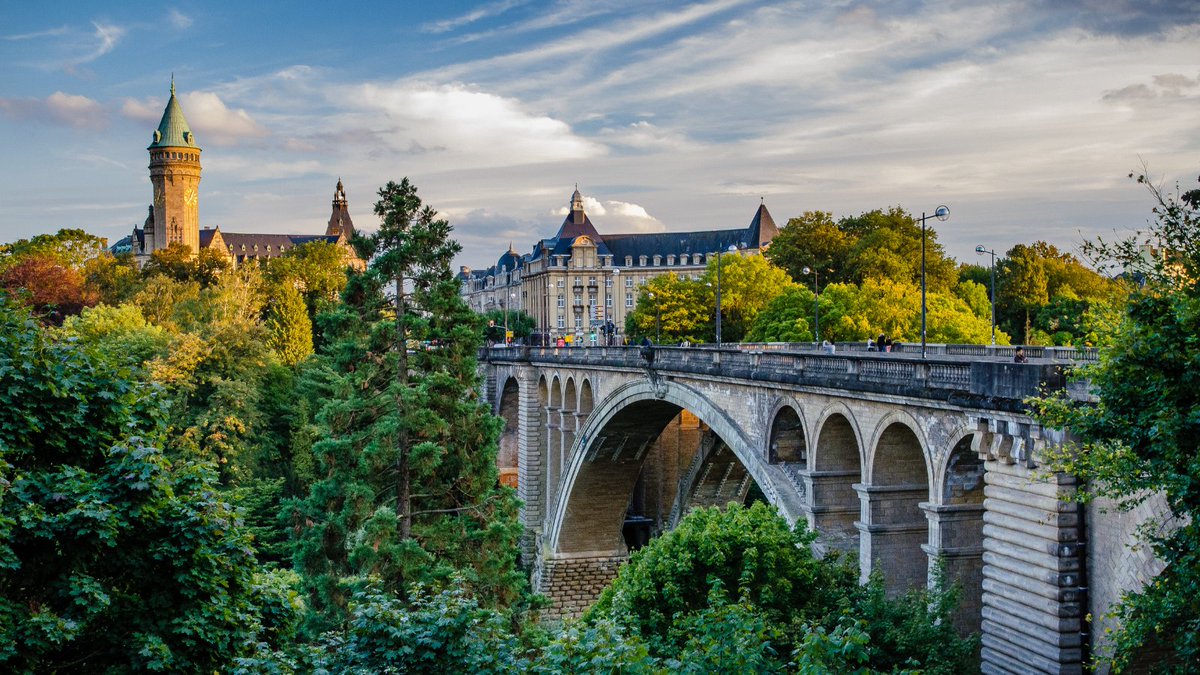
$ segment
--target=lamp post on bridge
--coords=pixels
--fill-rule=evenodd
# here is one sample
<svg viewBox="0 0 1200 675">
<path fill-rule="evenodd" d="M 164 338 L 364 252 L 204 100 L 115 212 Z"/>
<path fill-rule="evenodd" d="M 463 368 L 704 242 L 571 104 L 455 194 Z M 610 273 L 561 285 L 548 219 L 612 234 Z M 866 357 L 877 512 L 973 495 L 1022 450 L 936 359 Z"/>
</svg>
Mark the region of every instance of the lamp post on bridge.
<svg viewBox="0 0 1200 675">
<path fill-rule="evenodd" d="M 615 305 L 613 302 L 613 297 L 619 286 L 618 281 L 621 269 L 614 267 L 612 271 L 612 285 L 611 290 L 606 293 L 605 304 L 605 321 L 604 330 L 606 337 L 606 345 L 611 347 L 615 336 L 615 326 L 611 320 L 615 313 Z M 612 305 L 611 316 L 609 306 Z"/>
<path fill-rule="evenodd" d="M 722 250 L 718 247 L 717 254 L 717 280 L 715 301 L 716 307 L 715 335 L 718 351 L 722 346 L 722 302 L 721 285 L 722 275 L 721 270 L 722 266 L 721 262 Z M 737 246 L 730 244 L 725 250 L 731 253 L 737 252 Z"/>
<path fill-rule="evenodd" d="M 990 270 L 991 274 L 990 296 L 991 314 L 991 345 L 996 346 L 996 316 L 995 293 L 996 286 L 995 273 L 995 260 L 996 254 L 995 250 L 987 249 L 984 245 L 980 244 L 975 247 L 977 255 L 990 254 L 991 258 Z"/>
<path fill-rule="evenodd" d="M 820 345 L 819 328 L 819 281 L 818 270 L 814 268 L 804 267 L 802 272 L 806 275 L 810 273 L 814 275 L 814 311 L 815 315 L 814 330 L 814 345 Z"/>
<path fill-rule="evenodd" d="M 931 217 L 935 217 L 940 221 L 946 221 L 949 217 L 949 208 L 944 205 L 938 205 L 933 214 L 927 215 L 924 211 L 920 217 L 921 227 L 921 329 L 922 359 L 927 358 L 927 306 L 926 297 L 927 293 L 926 284 L 926 220 Z"/>
<path fill-rule="evenodd" d="M 654 303 L 656 314 L 656 344 L 661 341 L 661 316 L 659 304 L 654 293 L 650 292 L 648 296 Z"/>
</svg>

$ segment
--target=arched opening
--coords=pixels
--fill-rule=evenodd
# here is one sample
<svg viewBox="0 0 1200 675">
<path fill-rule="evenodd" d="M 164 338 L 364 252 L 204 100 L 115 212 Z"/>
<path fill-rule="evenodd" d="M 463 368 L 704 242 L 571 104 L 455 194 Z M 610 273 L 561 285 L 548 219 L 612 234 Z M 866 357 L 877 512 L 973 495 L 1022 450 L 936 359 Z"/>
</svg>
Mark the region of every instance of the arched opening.
<svg viewBox="0 0 1200 675">
<path fill-rule="evenodd" d="M 687 510 L 688 497 L 706 493 L 710 503 L 747 500 L 762 492 L 755 483 L 756 472 L 765 471 L 765 462 L 744 468 L 738 458 L 752 456 L 746 437 L 721 410 L 701 399 L 685 410 L 681 391 L 655 389 L 649 382 L 636 382 L 611 392 L 580 428 L 578 454 L 565 465 L 560 487 L 564 491 L 546 521 L 544 552 L 536 581 L 538 589 L 553 599 L 547 615 L 557 617 L 577 616 L 611 580 L 630 551 L 671 526 L 670 514 Z M 587 579 L 583 594 L 578 591 L 580 578 Z M 718 433 L 730 434 L 728 444 Z M 710 428 L 709 418 L 718 425 Z"/>
<path fill-rule="evenodd" d="M 927 550 L 932 560 L 941 560 L 948 582 L 957 583 L 962 589 L 961 599 L 954 616 L 954 624 L 962 633 L 977 632 L 981 629 L 983 564 L 982 560 L 984 480 L 985 463 L 971 447 L 972 436 L 968 434 L 959 440 L 951 450 L 940 483 L 939 502 L 924 505 L 930 525 L 930 543 Z"/>
<path fill-rule="evenodd" d="M 518 489 L 519 443 L 519 386 L 516 378 L 510 377 L 504 382 L 499 399 L 498 413 L 504 422 L 504 428 L 498 440 L 497 461 L 500 483 Z"/>
<path fill-rule="evenodd" d="M 864 580 L 873 568 L 881 570 L 888 592 L 898 594 L 910 588 L 925 585 L 928 579 L 928 559 L 923 546 L 928 540 L 928 522 L 920 506 L 929 494 L 927 469 L 922 445 L 911 428 L 895 421 L 885 429 L 876 443 L 870 485 L 858 485 L 862 506 L 862 520 L 858 525 L 861 533 L 860 566 Z"/>
<path fill-rule="evenodd" d="M 768 455 L 769 462 L 773 464 L 796 465 L 807 465 L 807 445 L 804 433 L 803 425 L 797 412 L 791 406 L 785 406 L 778 411 L 772 424 L 769 440 Z"/>
<path fill-rule="evenodd" d="M 561 414 L 560 426 L 562 433 L 561 463 L 565 466 L 570 460 L 571 454 L 574 450 L 576 435 L 580 421 L 578 407 L 578 390 L 574 378 L 568 377 L 565 384 Z"/>
<path fill-rule="evenodd" d="M 546 418 L 546 452 L 545 461 L 548 468 L 547 485 L 548 508 L 552 508 L 553 503 L 557 500 L 561 481 L 562 464 L 562 431 L 560 427 L 562 403 L 563 398 L 560 380 L 557 375 L 551 381 L 549 393 L 549 405 L 545 408 Z"/>
<path fill-rule="evenodd" d="M 848 418 L 840 413 L 832 413 L 824 420 L 819 429 L 811 458 L 812 470 L 803 472 L 806 508 L 810 527 L 818 533 L 816 548 L 819 554 L 837 550 L 857 559 L 859 548 L 859 532 L 855 524 L 861 513 L 860 499 L 854 487 L 862 480 L 859 439 Z"/>
</svg>

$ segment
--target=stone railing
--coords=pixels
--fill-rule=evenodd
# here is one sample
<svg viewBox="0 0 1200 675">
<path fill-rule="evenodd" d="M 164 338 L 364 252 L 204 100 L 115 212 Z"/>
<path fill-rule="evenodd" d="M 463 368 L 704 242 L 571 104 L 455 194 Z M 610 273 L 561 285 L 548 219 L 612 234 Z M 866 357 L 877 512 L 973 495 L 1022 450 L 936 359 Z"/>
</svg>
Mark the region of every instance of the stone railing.
<svg viewBox="0 0 1200 675">
<path fill-rule="evenodd" d="M 1010 357 L 942 354 L 922 359 L 919 354 L 905 351 L 885 353 L 845 350 L 830 354 L 822 350 L 747 349 L 745 345 L 728 348 L 654 346 L 653 370 L 662 375 L 699 375 L 894 394 L 922 398 L 944 399 L 987 398 L 992 408 L 1023 409 L 1022 399 L 1067 386 L 1063 369 L 1071 362 L 1034 354 L 1028 363 L 1014 363 Z M 604 369 L 644 369 L 647 365 L 638 346 L 571 348 L 517 346 L 482 350 L 482 360 L 527 362 L 558 367 L 588 367 Z"/>
</svg>

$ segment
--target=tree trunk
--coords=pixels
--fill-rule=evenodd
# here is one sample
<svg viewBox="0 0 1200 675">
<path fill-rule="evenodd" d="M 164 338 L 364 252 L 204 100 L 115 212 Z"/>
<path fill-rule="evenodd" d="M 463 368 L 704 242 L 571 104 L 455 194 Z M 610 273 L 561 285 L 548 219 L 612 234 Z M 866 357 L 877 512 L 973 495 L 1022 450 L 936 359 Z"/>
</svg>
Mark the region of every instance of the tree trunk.
<svg viewBox="0 0 1200 675">
<path fill-rule="evenodd" d="M 400 539 L 405 540 L 411 538 L 412 520 L 411 495 L 411 482 L 408 453 L 409 439 L 402 421 L 397 436 L 397 458 L 396 462 L 397 482 L 396 486 L 397 500 L 396 510 L 400 520 Z M 400 394 L 397 399 L 397 415 L 401 421 L 404 416 L 403 401 L 402 397 L 408 386 L 407 343 L 405 320 L 406 312 L 406 297 L 404 291 L 404 277 L 396 277 L 396 319 L 397 325 L 398 371 L 397 375 Z"/>
</svg>

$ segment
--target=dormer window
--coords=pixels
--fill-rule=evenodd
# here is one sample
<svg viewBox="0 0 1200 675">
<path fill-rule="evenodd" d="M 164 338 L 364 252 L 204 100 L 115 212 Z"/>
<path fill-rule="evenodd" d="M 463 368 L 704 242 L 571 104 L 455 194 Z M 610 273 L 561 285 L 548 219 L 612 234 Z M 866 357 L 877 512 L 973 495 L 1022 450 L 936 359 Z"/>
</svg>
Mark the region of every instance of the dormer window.
<svg viewBox="0 0 1200 675">
<path fill-rule="evenodd" d="M 647 256 L 643 255 L 642 255 L 640 256 L 639 257 L 639 266 L 646 266 L 647 262 Z"/>
<path fill-rule="evenodd" d="M 675 257 L 673 254 L 667 256 L 667 265 L 672 267 L 675 263 Z"/>
<path fill-rule="evenodd" d="M 633 265 L 633 258 L 631 255 L 627 255 L 626 257 L 625 255 L 625 266 L 629 267 Z"/>
<path fill-rule="evenodd" d="M 661 264 L 661 255 L 655 255 L 653 258 L 653 262 L 654 266 L 660 266 Z"/>
</svg>

